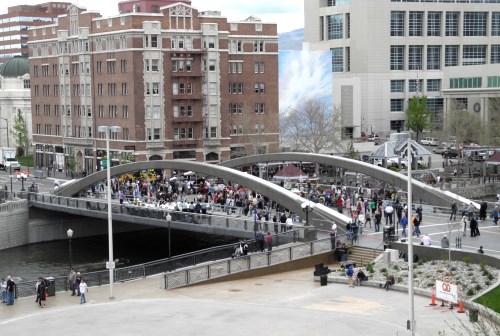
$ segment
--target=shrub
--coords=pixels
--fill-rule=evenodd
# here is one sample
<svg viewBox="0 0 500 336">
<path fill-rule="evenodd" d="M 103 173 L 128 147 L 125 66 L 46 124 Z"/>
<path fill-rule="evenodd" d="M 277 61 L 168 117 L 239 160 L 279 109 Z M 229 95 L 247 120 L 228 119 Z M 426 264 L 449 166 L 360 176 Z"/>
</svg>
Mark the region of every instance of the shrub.
<svg viewBox="0 0 500 336">
<path fill-rule="evenodd" d="M 482 287 L 478 282 L 475 286 L 475 288 L 478 292 L 479 291 L 483 288 Z"/>
<path fill-rule="evenodd" d="M 437 271 L 438 273 L 442 273 L 445 271 L 442 269 L 438 269 Z"/>
<path fill-rule="evenodd" d="M 419 265 L 417 266 L 421 266 L 425 263 L 424 262 L 423 260 L 419 260 L 417 264 Z"/>
<path fill-rule="evenodd" d="M 450 183 L 452 181 L 452 177 L 451 176 L 447 176 L 446 178 L 445 176 L 445 181 L 446 183 Z"/>
<path fill-rule="evenodd" d="M 487 276 L 487 279 L 491 281 L 491 280 L 495 280 L 493 279 L 495 278 L 493 274 L 489 273 Z"/>
<path fill-rule="evenodd" d="M 480 266 L 481 270 L 484 270 L 482 271 L 486 270 L 486 263 L 484 260 L 480 262 Z"/>
<path fill-rule="evenodd" d="M 475 293 L 474 289 L 472 288 L 470 288 L 468 289 L 466 294 L 469 296 L 473 296 Z"/>
<path fill-rule="evenodd" d="M 430 262 L 431 265 L 435 265 L 436 263 L 434 260 Z"/>
<path fill-rule="evenodd" d="M 451 271 L 456 271 L 457 269 L 457 267 L 451 267 Z"/>
<path fill-rule="evenodd" d="M 389 271 L 385 268 L 383 268 L 379 271 L 382 273 L 386 273 Z"/>
<path fill-rule="evenodd" d="M 366 266 L 366 268 L 367 272 L 371 273 L 375 272 L 374 271 L 373 263 L 368 263 Z"/>
<path fill-rule="evenodd" d="M 403 282 L 403 278 L 401 276 L 397 278 L 397 283 L 402 283 Z"/>
<path fill-rule="evenodd" d="M 394 265 L 393 269 L 397 271 L 399 271 L 400 267 L 398 265 Z"/>
<path fill-rule="evenodd" d="M 463 260 L 468 266 L 471 262 L 472 261 L 470 257 L 465 257 Z"/>
<path fill-rule="evenodd" d="M 485 285 L 488 286 L 492 285 L 491 284 L 491 283 L 488 279 L 486 282 L 485 280 Z"/>
</svg>

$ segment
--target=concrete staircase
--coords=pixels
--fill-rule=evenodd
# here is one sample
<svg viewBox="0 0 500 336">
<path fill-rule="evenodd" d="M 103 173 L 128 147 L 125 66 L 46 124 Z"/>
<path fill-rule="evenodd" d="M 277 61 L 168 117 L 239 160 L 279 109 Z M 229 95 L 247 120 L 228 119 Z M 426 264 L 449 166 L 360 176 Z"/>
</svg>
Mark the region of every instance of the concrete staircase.
<svg viewBox="0 0 500 336">
<path fill-rule="evenodd" d="M 371 248 L 367 248 L 358 246 L 353 246 L 350 252 L 348 259 L 356 262 L 357 267 L 362 266 L 364 266 L 370 262 L 371 262 L 383 251 L 379 250 L 376 250 Z"/>
</svg>

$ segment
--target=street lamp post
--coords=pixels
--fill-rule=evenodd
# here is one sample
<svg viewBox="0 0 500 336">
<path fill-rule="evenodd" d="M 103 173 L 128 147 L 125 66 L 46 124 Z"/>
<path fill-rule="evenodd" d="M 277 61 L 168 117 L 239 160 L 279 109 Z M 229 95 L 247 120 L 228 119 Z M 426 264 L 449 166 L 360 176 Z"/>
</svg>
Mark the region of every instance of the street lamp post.
<svg viewBox="0 0 500 336">
<path fill-rule="evenodd" d="M 6 127 L 7 133 L 6 131 L 7 139 L 7 147 L 11 147 L 9 145 L 9 126 L 8 119 L 3 117 L 0 117 L 0 119 L 2 119 L 6 121 Z"/>
<path fill-rule="evenodd" d="M 69 254 L 70 270 L 72 267 L 72 239 L 71 241 L 73 234 L 73 230 L 69 229 L 67 230 L 67 234 L 69 241 Z"/>
<path fill-rule="evenodd" d="M 106 140 L 107 166 L 107 182 L 108 186 L 107 191 L 108 225 L 108 239 L 109 257 L 109 261 L 106 266 L 109 270 L 109 277 L 110 287 L 109 300 L 114 300 L 113 288 L 114 280 L 114 268 L 115 266 L 113 256 L 113 238 L 112 219 L 111 196 L 111 158 L 109 146 L 110 132 L 116 133 L 121 131 L 121 127 L 117 126 L 98 126 L 98 132 L 106 132 Z"/>
<path fill-rule="evenodd" d="M 171 218 L 172 218 L 169 212 L 167 212 L 167 216 L 166 217 L 168 225 L 168 255 L 169 261 L 171 258 Z"/>
<path fill-rule="evenodd" d="M 21 191 L 25 191 L 24 184 L 24 182 L 27 178 L 26 174 L 23 172 L 21 172 L 19 176 L 20 179 L 22 183 L 22 186 Z"/>
<path fill-rule="evenodd" d="M 301 207 L 304 212 L 305 212 L 306 216 L 306 221 L 305 226 L 310 226 L 309 221 L 309 213 L 312 212 L 315 206 L 315 203 L 309 200 L 301 204 Z"/>
</svg>

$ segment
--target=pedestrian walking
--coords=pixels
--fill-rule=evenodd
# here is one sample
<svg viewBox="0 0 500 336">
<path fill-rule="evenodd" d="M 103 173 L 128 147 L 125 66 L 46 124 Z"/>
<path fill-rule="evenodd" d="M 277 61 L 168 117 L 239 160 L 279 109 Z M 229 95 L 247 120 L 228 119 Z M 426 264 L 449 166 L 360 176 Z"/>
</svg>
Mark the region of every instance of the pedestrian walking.
<svg viewBox="0 0 500 336">
<path fill-rule="evenodd" d="M 453 220 L 455 221 L 456 220 L 457 206 L 456 202 L 452 202 L 451 206 L 451 210 L 450 221 Z"/>
<path fill-rule="evenodd" d="M 15 285 L 16 285 L 14 281 L 11 277 L 12 276 L 8 276 L 7 279 L 6 287 L 7 297 L 7 305 L 13 305 L 14 303 L 14 295 Z"/>
<path fill-rule="evenodd" d="M 256 237 L 257 247 L 260 252 L 264 252 L 264 235 L 260 229 L 256 235 Z"/>
<path fill-rule="evenodd" d="M 273 238 L 270 232 L 267 232 L 266 240 L 267 246 L 267 251 L 271 251 L 272 250 Z"/>
<path fill-rule="evenodd" d="M 406 237 L 407 236 L 406 229 L 408 222 L 408 220 L 406 216 L 403 216 L 401 219 L 400 223 L 402 227 L 402 236 Z"/>
<path fill-rule="evenodd" d="M 462 217 L 461 224 L 462 222 L 463 232 L 463 236 L 466 236 L 467 228 L 467 218 L 464 214 Z"/>
<path fill-rule="evenodd" d="M 40 279 L 40 283 L 38 286 L 38 290 L 39 304 L 41 308 L 45 308 L 46 306 L 46 288 L 45 279 L 41 278 Z"/>
<path fill-rule="evenodd" d="M 77 295 L 75 294 L 76 286 L 76 273 L 74 269 L 72 268 L 71 268 L 69 273 L 67 282 L 70 290 L 72 291 L 71 296 Z"/>
<path fill-rule="evenodd" d="M 83 278 L 82 277 L 79 285 L 80 299 L 80 304 L 86 303 L 86 293 L 88 292 L 88 288 Z"/>
</svg>

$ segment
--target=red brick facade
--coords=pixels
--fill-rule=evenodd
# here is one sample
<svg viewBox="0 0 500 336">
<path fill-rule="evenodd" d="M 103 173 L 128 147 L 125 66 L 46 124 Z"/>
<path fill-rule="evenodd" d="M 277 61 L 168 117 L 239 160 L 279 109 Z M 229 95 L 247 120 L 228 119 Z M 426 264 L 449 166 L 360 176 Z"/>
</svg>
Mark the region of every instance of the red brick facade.
<svg viewBox="0 0 500 336">
<path fill-rule="evenodd" d="M 121 126 L 123 131 L 110 141 L 114 161 L 163 159 L 190 159 L 209 162 L 219 162 L 235 156 L 277 152 L 279 148 L 278 74 L 278 38 L 276 24 L 267 24 L 251 17 L 244 21 L 231 23 L 217 12 L 200 12 L 188 5 L 176 4 L 166 7 L 158 14 L 131 13 L 103 19 L 97 12 L 84 12 L 76 6 L 70 8 L 67 15 L 60 17 L 57 25 L 43 27 L 30 31 L 30 59 L 33 125 L 33 143 L 35 147 L 37 167 L 52 166 L 55 161 L 63 169 L 74 160 L 74 170 L 96 171 L 104 154 L 105 143 L 103 134 L 95 133 L 99 125 Z"/>
</svg>

